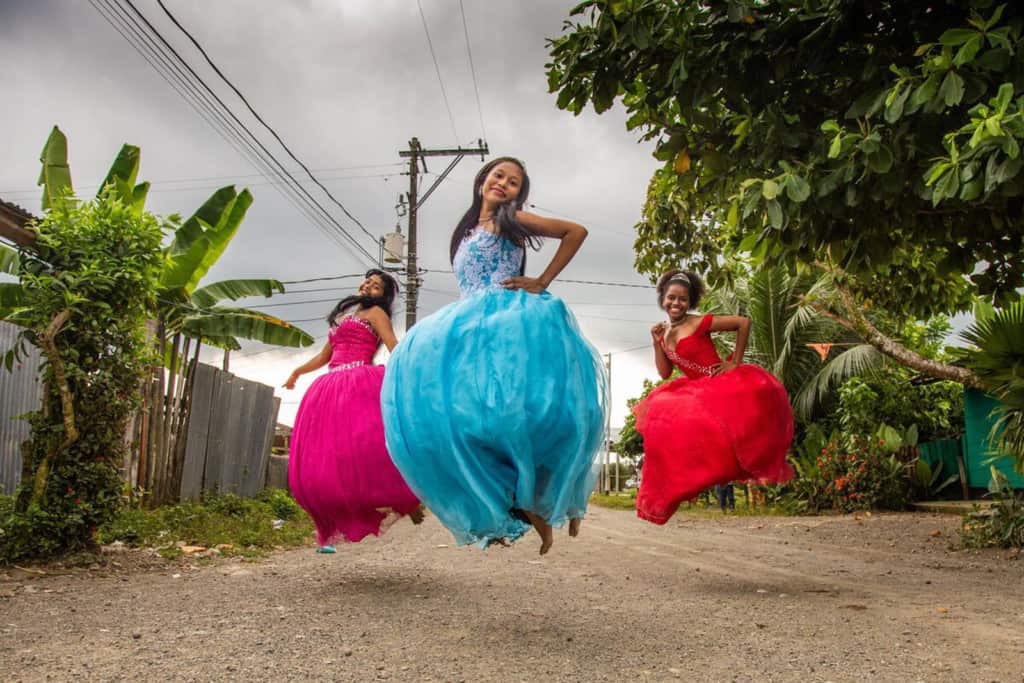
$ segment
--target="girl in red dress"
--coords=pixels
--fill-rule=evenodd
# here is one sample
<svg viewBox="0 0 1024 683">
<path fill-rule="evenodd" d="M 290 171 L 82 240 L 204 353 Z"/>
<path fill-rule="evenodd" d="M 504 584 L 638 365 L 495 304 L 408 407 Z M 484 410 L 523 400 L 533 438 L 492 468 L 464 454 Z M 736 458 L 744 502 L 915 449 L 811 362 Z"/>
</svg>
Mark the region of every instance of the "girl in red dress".
<svg viewBox="0 0 1024 683">
<path fill-rule="evenodd" d="M 637 431 L 642 435 L 644 446 L 644 471 L 637 501 L 637 516 L 657 524 L 666 523 L 682 501 L 695 499 L 703 489 L 737 480 L 760 484 L 786 482 L 794 475 L 785 458 L 793 437 L 793 418 L 788 396 L 780 381 L 759 366 L 741 363 L 749 336 L 750 319 L 740 316 L 692 315 L 705 289 L 697 274 L 674 270 L 664 273 L 657 286 L 660 307 L 668 314 L 668 322 L 657 323 L 651 330 L 656 365 L 661 377 L 667 379 L 677 367 L 684 375 L 658 387 L 634 407 Z M 718 355 L 709 334 L 723 331 L 737 331 L 734 353 L 723 361 Z"/>
</svg>

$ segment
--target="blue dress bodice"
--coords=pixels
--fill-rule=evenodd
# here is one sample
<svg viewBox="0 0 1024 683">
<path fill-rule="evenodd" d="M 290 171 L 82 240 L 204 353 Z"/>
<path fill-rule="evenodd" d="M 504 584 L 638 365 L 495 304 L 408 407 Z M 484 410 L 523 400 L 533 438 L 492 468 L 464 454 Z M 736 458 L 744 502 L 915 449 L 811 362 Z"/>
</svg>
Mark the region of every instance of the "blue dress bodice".
<svg viewBox="0 0 1024 683">
<path fill-rule="evenodd" d="M 499 235 L 477 227 L 461 242 L 453 261 L 453 270 L 463 297 L 485 289 L 500 288 L 502 281 L 519 275 L 525 250 Z"/>
</svg>

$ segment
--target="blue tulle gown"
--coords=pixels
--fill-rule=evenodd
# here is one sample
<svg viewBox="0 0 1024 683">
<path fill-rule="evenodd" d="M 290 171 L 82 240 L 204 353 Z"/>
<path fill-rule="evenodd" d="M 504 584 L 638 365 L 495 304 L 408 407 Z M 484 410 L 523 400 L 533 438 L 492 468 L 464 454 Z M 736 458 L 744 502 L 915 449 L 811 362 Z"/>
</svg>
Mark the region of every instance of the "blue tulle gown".
<svg viewBox="0 0 1024 683">
<path fill-rule="evenodd" d="M 597 477 L 596 455 L 602 444 L 608 382 L 599 355 L 580 333 L 574 317 L 562 301 L 546 292 L 539 294 L 501 289 L 501 281 L 519 274 L 524 249 L 497 235 L 477 227 L 459 246 L 453 265 L 463 297 L 419 322 L 395 348 L 387 367 L 381 397 L 387 444 L 391 457 L 413 492 L 432 510 L 460 544 L 478 543 L 483 547 L 497 539 L 515 540 L 531 528 L 520 511 L 531 511 L 556 526 L 583 516 Z"/>
</svg>

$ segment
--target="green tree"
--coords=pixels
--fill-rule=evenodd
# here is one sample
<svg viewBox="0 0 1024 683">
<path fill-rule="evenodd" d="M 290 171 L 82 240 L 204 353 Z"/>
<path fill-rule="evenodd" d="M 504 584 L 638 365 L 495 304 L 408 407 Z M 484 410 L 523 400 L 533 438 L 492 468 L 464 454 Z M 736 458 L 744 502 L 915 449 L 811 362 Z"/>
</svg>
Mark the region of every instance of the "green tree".
<svg viewBox="0 0 1024 683">
<path fill-rule="evenodd" d="M 814 305 L 885 353 L 922 372 L 976 386 L 981 382 L 971 372 L 914 355 L 875 328 L 864 312 L 881 307 L 900 317 L 922 317 L 968 309 L 975 294 L 1000 302 L 1013 300 L 1024 281 L 1022 213 L 1024 113 L 1024 7 L 979 0 L 928 2 L 817 0 L 799 3 L 764 0 L 717 2 L 638 0 L 586 0 L 572 11 L 578 20 L 550 45 L 549 87 L 558 93 L 558 106 L 579 114 L 589 103 L 600 113 L 620 98 L 629 113 L 628 127 L 657 142 L 655 155 L 667 163 L 652 179 L 635 247 L 639 270 L 653 274 L 685 258 L 717 278 L 721 275 L 722 252 L 745 252 L 770 263 L 815 265 L 835 279 L 837 297 Z"/>
<path fill-rule="evenodd" d="M 145 325 L 155 305 L 161 265 L 160 245 L 166 223 L 128 203 L 109 186 L 94 201 L 75 201 L 67 193 L 55 192 L 48 199 L 46 216 L 31 226 L 37 235 L 34 248 L 19 255 L 4 247 L 2 260 L 5 272 L 17 274 L 21 282 L 4 284 L 2 317 L 22 326 L 18 347 L 7 353 L 8 363 L 28 342 L 41 348 L 43 356 L 41 409 L 29 415 L 31 435 L 23 447 L 23 473 L 13 512 L 0 523 L 0 556 L 9 561 L 21 557 L 57 553 L 89 546 L 96 528 L 111 519 L 121 501 L 120 467 L 124 460 L 124 436 L 129 417 L 138 404 L 138 385 L 152 362 L 152 345 L 147 341 Z"/>
</svg>

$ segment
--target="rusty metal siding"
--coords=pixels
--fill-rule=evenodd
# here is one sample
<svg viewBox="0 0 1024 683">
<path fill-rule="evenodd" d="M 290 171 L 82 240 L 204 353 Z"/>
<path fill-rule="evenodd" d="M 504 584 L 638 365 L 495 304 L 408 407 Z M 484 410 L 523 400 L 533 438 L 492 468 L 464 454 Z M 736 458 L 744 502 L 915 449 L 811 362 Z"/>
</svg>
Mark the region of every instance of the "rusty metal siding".
<svg viewBox="0 0 1024 683">
<path fill-rule="evenodd" d="M 28 422 L 18 416 L 37 410 L 39 406 L 40 392 L 38 373 L 41 362 L 39 349 L 28 345 L 26 355 L 20 363 L 16 363 L 11 373 L 0 366 L 0 492 L 9 495 L 13 493 L 20 479 L 22 462 L 21 445 L 30 432 Z M 0 355 L 12 348 L 17 339 L 19 328 L 11 323 L 0 322 Z"/>
</svg>

